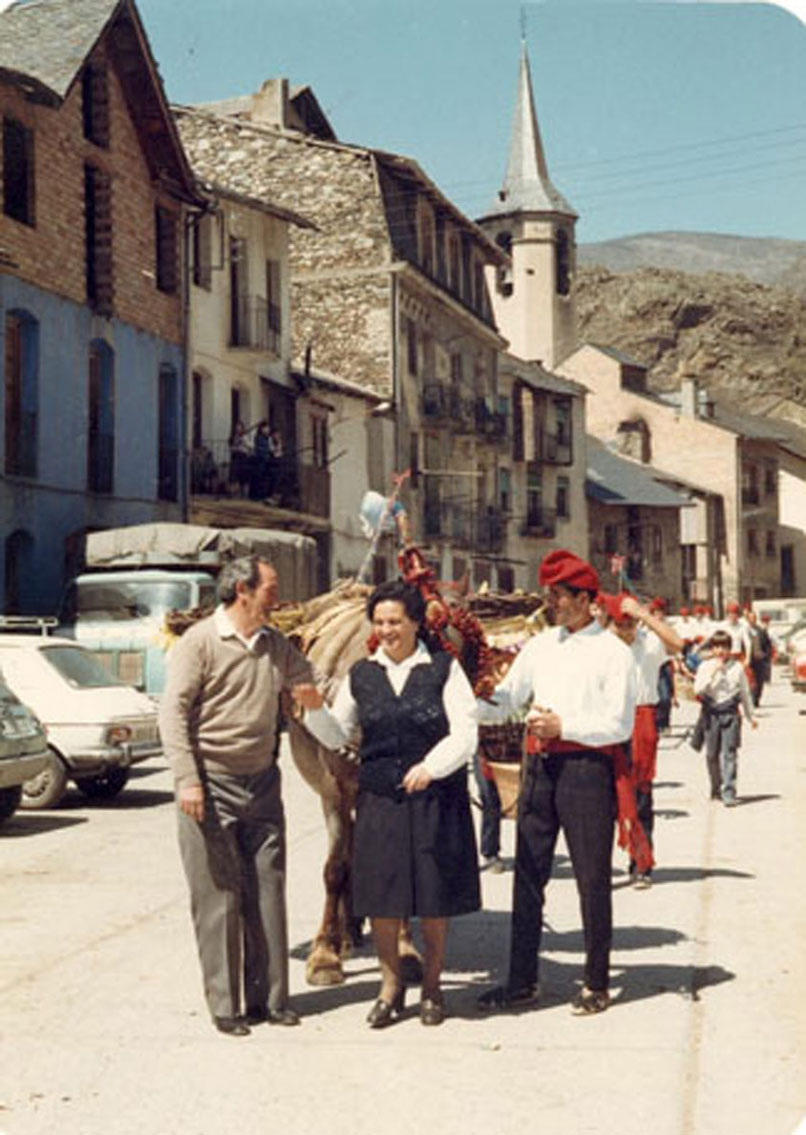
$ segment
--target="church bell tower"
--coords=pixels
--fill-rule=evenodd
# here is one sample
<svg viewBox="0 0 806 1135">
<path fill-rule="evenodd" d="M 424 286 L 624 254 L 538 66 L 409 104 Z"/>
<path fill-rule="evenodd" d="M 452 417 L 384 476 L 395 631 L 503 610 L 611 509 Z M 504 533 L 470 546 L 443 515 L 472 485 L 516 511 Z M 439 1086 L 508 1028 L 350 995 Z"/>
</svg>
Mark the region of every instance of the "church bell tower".
<svg viewBox="0 0 806 1135">
<path fill-rule="evenodd" d="M 574 289 L 576 265 L 575 223 L 578 215 L 550 181 L 535 109 L 527 49 L 523 40 L 517 96 L 506 176 L 493 206 L 478 222 L 485 232 L 511 256 L 511 268 L 488 268 L 490 289 L 496 323 L 502 335 L 509 341 L 511 353 L 524 360 L 538 360 L 550 370 L 577 347 L 577 321 Z"/>
</svg>

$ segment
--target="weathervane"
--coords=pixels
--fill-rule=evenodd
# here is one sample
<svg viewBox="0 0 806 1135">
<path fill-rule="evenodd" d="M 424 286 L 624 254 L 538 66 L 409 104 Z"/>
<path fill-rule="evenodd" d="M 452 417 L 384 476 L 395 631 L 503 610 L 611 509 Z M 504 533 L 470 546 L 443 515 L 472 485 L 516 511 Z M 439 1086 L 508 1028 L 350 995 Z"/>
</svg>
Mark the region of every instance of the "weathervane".
<svg viewBox="0 0 806 1135">
<path fill-rule="evenodd" d="M 522 41 L 526 42 L 526 34 L 527 22 L 526 7 L 521 4 L 520 11 L 520 21 L 521 37 Z"/>
</svg>

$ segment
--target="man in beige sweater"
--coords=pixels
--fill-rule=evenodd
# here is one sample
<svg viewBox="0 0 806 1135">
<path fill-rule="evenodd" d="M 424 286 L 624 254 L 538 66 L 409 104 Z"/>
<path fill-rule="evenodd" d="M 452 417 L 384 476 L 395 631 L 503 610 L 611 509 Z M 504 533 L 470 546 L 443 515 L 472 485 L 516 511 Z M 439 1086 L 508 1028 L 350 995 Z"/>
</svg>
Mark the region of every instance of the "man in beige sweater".
<svg viewBox="0 0 806 1135">
<path fill-rule="evenodd" d="M 258 1023 L 294 1025 L 300 1020 L 288 1004 L 288 957 L 285 900 L 285 825 L 278 763 L 280 693 L 313 680 L 311 664 L 277 631 L 264 624 L 277 599 L 277 573 L 267 561 L 248 556 L 224 566 L 218 581 L 219 607 L 186 632 L 170 652 L 166 686 L 160 708 L 160 731 L 175 780 L 180 851 L 190 890 L 192 912 L 207 1002 L 216 1027 L 227 1035 L 244 1036 Z"/>
</svg>

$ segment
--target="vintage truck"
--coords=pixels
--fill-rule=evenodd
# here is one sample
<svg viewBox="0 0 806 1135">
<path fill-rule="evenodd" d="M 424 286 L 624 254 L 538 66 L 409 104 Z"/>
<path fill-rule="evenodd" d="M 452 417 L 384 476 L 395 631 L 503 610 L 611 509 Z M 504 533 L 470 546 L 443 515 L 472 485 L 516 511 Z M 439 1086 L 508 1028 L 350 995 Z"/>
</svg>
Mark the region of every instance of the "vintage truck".
<svg viewBox="0 0 806 1135">
<path fill-rule="evenodd" d="M 278 572 L 280 600 L 304 600 L 314 595 L 316 583 L 316 542 L 310 537 L 282 530 L 247 528 L 222 529 L 195 525 L 157 522 L 88 533 L 85 545 L 86 569 L 70 583 L 59 616 L 59 634 L 73 638 L 96 653 L 119 679 L 151 694 L 160 694 L 165 680 L 164 618 L 169 611 L 215 606 L 215 577 L 225 562 L 244 555 L 258 554 L 271 560 Z"/>
</svg>

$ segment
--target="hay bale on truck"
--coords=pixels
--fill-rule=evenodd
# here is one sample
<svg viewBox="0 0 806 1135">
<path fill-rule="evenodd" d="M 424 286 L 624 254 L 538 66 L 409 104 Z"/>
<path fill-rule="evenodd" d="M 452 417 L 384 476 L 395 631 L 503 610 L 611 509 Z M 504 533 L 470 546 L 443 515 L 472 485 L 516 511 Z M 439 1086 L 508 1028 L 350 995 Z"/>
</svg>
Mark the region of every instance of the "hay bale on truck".
<svg viewBox="0 0 806 1135">
<path fill-rule="evenodd" d="M 164 621 L 171 612 L 194 612 L 192 619 L 215 606 L 215 579 L 222 565 L 241 556 L 256 554 L 271 560 L 278 570 L 280 599 L 285 601 L 306 600 L 315 593 L 317 547 L 313 538 L 281 530 L 250 528 L 223 529 L 194 525 L 156 522 L 89 533 L 85 539 L 84 557 L 88 569 L 72 580 L 61 615 L 62 631 L 97 653 L 120 679 L 156 695 L 163 689 L 165 673 Z"/>
</svg>

